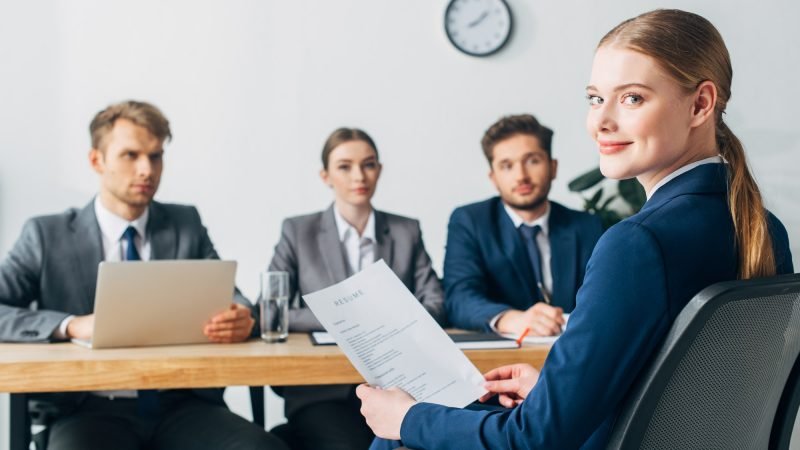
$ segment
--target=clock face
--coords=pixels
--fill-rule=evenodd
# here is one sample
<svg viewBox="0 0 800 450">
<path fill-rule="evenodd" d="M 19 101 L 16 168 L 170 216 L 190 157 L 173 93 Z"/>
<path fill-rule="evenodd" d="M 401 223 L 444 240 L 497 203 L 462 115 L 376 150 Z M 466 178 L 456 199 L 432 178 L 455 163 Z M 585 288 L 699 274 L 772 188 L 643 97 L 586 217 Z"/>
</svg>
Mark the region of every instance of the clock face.
<svg viewBox="0 0 800 450">
<path fill-rule="evenodd" d="M 448 38 L 454 46 L 464 53 L 475 56 L 485 56 L 495 53 L 503 47 L 510 37 L 512 25 L 512 18 L 510 9 L 504 0 L 451 0 L 447 7 L 445 14 L 445 28 Z"/>
</svg>

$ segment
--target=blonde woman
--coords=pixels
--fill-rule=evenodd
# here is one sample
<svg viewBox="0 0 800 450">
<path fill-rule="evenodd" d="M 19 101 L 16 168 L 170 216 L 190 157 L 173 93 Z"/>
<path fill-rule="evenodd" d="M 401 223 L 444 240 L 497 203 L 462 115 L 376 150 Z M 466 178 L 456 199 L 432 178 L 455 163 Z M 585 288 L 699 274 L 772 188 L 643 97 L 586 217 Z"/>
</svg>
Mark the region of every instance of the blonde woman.
<svg viewBox="0 0 800 450">
<path fill-rule="evenodd" d="M 600 239 L 589 262 L 567 330 L 554 345 L 541 372 L 526 364 L 505 366 L 486 373 L 486 388 L 510 409 L 494 412 L 461 410 L 417 402 L 401 390 L 379 390 L 360 385 L 358 392 L 366 420 L 378 437 L 396 439 L 415 449 L 483 449 L 494 448 L 539 449 L 604 449 L 622 401 L 640 370 L 660 345 L 677 315 L 695 294 L 712 283 L 793 272 L 786 230 L 764 207 L 759 192 L 746 164 L 742 145 L 722 119 L 731 94 L 732 68 L 724 41 L 711 23 L 696 14 L 674 10 L 656 10 L 621 23 L 602 39 L 596 51 L 587 93 L 589 108 L 586 127 L 599 148 L 601 172 L 612 179 L 638 178 L 649 198 L 640 212 L 608 230 Z M 389 448 L 397 443 L 378 440 L 372 448 Z"/>
</svg>

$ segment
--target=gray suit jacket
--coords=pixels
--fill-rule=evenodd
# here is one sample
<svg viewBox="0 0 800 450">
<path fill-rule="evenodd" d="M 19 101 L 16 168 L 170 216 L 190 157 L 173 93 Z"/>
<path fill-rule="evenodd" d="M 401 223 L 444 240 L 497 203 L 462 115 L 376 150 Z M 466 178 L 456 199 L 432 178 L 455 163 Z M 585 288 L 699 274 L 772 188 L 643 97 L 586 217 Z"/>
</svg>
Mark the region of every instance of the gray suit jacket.
<svg viewBox="0 0 800 450">
<path fill-rule="evenodd" d="M 286 219 L 283 223 L 281 236 L 268 270 L 280 270 L 289 272 L 291 302 L 289 324 L 290 330 L 303 332 L 324 329 L 300 296 L 329 286 L 345 279 L 348 274 L 345 251 L 340 241 L 332 206 L 325 211 Z M 376 243 L 375 260 L 383 259 L 429 312 L 440 324 L 444 324 L 443 294 L 440 282 L 424 247 L 419 221 L 375 210 Z M 316 401 L 343 399 L 350 395 L 353 387 L 349 385 L 339 386 L 291 387 L 276 390 L 284 394 L 287 417 L 300 408 Z"/>
<path fill-rule="evenodd" d="M 0 265 L 0 342 L 46 342 L 52 340 L 52 335 L 63 319 L 70 315 L 84 315 L 93 313 L 98 264 L 103 260 L 102 236 L 94 211 L 93 201 L 81 210 L 72 209 L 60 214 L 38 217 L 28 220 L 24 226 L 21 236 Z M 151 259 L 219 259 L 195 207 L 153 202 L 150 206 L 147 231 L 151 244 Z M 222 389 L 192 390 L 205 399 L 222 403 Z M 60 395 L 58 401 L 75 404 L 83 398 L 80 393 Z M 236 290 L 235 302 L 250 306 L 250 302 Z M 36 310 L 30 309 L 36 301 Z"/>
</svg>

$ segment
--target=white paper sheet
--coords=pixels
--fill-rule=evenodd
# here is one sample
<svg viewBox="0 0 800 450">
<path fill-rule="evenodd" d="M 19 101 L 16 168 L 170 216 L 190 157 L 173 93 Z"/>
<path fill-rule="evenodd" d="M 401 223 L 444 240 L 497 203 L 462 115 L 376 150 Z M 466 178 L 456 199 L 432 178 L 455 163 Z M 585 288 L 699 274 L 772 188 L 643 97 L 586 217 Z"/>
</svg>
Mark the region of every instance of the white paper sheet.
<svg viewBox="0 0 800 450">
<path fill-rule="evenodd" d="M 418 401 L 463 408 L 485 393 L 483 376 L 458 348 L 396 275 L 381 260 L 336 285 L 303 296 L 304 300 L 365 380 L 370 384 L 384 388 L 399 387 L 407 392 Z"/>
</svg>

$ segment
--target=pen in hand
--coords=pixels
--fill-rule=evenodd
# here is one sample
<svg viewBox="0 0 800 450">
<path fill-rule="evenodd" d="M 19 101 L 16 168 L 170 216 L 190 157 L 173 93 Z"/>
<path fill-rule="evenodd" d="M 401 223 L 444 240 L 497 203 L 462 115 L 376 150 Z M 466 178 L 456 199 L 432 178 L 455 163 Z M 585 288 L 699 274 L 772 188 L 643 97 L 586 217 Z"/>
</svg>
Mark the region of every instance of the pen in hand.
<svg viewBox="0 0 800 450">
<path fill-rule="evenodd" d="M 531 331 L 530 327 L 526 327 L 516 341 L 515 341 L 518 347 L 522 347 L 522 343 L 525 338 L 530 332 Z"/>
<path fill-rule="evenodd" d="M 544 301 L 546 304 L 551 305 L 552 301 L 550 296 L 548 292 L 544 287 L 542 283 L 543 282 L 537 282 L 537 286 L 541 293 Z"/>
</svg>

